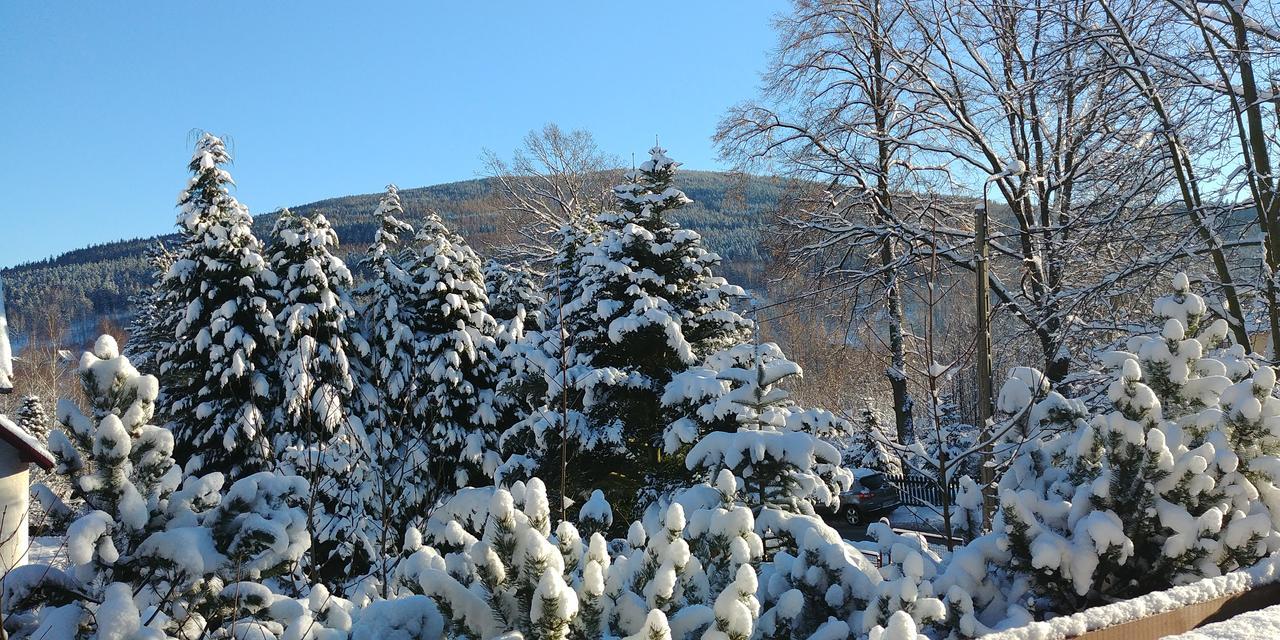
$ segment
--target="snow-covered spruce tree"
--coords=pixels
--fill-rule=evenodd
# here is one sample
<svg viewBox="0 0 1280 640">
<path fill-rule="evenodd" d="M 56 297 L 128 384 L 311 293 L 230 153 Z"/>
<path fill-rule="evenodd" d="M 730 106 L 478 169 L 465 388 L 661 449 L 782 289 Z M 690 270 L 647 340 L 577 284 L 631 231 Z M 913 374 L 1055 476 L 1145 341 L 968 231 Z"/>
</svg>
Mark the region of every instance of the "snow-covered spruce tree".
<svg viewBox="0 0 1280 640">
<path fill-rule="evenodd" d="M 197 143 L 189 168 L 193 175 L 179 199 L 178 224 L 181 238 L 172 263 L 160 284 L 164 292 L 162 308 L 176 316 L 172 340 L 155 355 L 167 397 L 166 415 L 175 437 L 175 456 L 192 470 L 223 471 L 234 479 L 271 466 L 273 457 L 267 430 L 276 385 L 268 378 L 274 364 L 274 344 L 278 336 L 268 297 L 277 280 L 261 254 L 261 243 L 253 236 L 248 210 L 230 195 L 231 177 L 222 166 L 231 161 L 221 140 L 206 133 Z"/>
<path fill-rule="evenodd" d="M 1035 404 L 1024 375 L 1014 378 L 1001 390 L 1001 409 L 1023 411 L 1033 422 L 1054 422 L 1070 428 L 1042 429 L 1037 447 L 1026 447 L 1001 480 L 1002 511 L 996 525 L 1008 533 L 1012 568 L 1030 579 L 1036 596 L 1032 603 L 1037 610 L 1064 612 L 1247 566 L 1280 546 L 1280 492 L 1276 485 L 1280 448 L 1280 403 L 1275 396 L 1275 372 L 1267 365 L 1254 369 L 1241 348 L 1227 343 L 1227 326 L 1221 319 L 1203 327 L 1204 301 L 1190 291 L 1185 275 L 1174 278 L 1174 294 L 1157 301 L 1155 308 L 1161 328 L 1158 334 L 1131 337 L 1127 351 L 1110 352 L 1103 359 L 1114 375 L 1105 392 L 1109 405 L 1093 412 L 1051 396 Z"/>
<path fill-rule="evenodd" d="M 519 317 L 519 324 L 536 330 L 543 327 L 543 315 L 546 302 L 542 286 L 542 278 L 525 263 L 506 264 L 492 259 L 485 263 L 484 278 L 488 299 L 488 311 L 514 340 L 518 340 L 523 331 L 516 331 L 512 325 Z"/>
<path fill-rule="evenodd" d="M 672 184 L 678 164 L 655 147 L 646 161 L 614 190 L 619 211 L 602 213 L 595 221 L 599 228 L 577 249 L 562 251 L 562 258 L 576 257 L 576 270 L 566 274 L 568 282 L 547 282 L 559 290 L 548 297 L 547 323 L 558 325 L 547 345 L 553 363 L 560 360 L 560 348 L 570 351 L 570 371 L 548 375 L 548 401 L 532 420 L 517 426 L 542 435 L 567 431 L 573 473 L 570 497 L 583 498 L 592 487 L 604 490 L 616 508 L 628 516 L 646 488 L 662 489 L 676 484 L 687 474 L 679 457 L 662 454 L 663 410 L 661 394 L 673 375 L 697 364 L 703 358 L 746 337 L 750 324 L 730 307 L 744 292 L 713 273 L 720 257 L 704 249 L 699 235 L 670 222 L 669 215 L 690 200 Z M 574 410 L 566 429 L 561 423 L 564 403 Z M 559 389 L 568 384 L 573 402 L 563 403 Z M 576 411 L 576 394 L 581 394 L 581 412 Z M 567 241 L 581 238 L 576 232 Z"/>
<path fill-rule="evenodd" d="M 84 409 L 65 399 L 58 404 L 57 418 L 62 428 L 54 431 L 49 441 L 57 463 L 56 472 L 71 479 L 75 490 L 66 501 L 37 490 L 46 509 L 71 523 L 63 532 L 70 566 L 65 570 L 37 563 L 14 569 L 4 579 L 6 626 L 17 638 L 201 637 L 205 629 L 220 627 L 229 604 L 218 595 L 224 584 L 240 580 L 264 580 L 292 566 L 310 544 L 302 504 L 308 491 L 303 478 L 259 473 L 242 479 L 222 496 L 223 474 L 185 478 L 171 456 L 174 436 L 166 429 L 149 424 L 158 392 L 157 379 L 139 374 L 109 336 L 102 336 L 82 358 L 79 369 L 88 403 Z"/>
<path fill-rule="evenodd" d="M 692 412 L 677 419 L 665 433 L 666 451 L 676 451 L 695 441 L 685 457 L 686 466 L 713 479 L 725 468 L 744 483 L 743 500 L 757 511 L 768 508 L 813 515 L 815 506 L 833 505 L 841 492 L 852 484 L 852 475 L 841 466 L 840 452 L 825 439 L 847 433 L 850 425 L 825 410 L 799 408 L 779 384 L 802 373 L 799 366 L 785 357 L 775 343 L 756 344 L 740 344 L 707 359 L 713 367 L 698 367 L 675 376 L 662 397 L 666 405 Z"/>
<path fill-rule="evenodd" d="M 174 254 L 162 243 L 158 241 L 147 249 L 146 259 L 151 271 L 151 280 L 146 289 L 129 297 L 134 311 L 128 330 L 128 337 L 122 351 L 137 368 L 155 373 L 158 369 L 156 354 L 172 342 L 178 317 L 167 305 L 162 282 L 174 259 Z"/>
<path fill-rule="evenodd" d="M 503 351 L 498 389 L 501 403 L 499 448 L 504 461 L 496 474 L 501 483 L 528 479 L 536 475 L 557 479 L 552 485 L 558 488 L 560 473 L 561 434 L 567 430 L 585 434 L 586 422 L 582 407 L 584 393 L 575 382 L 592 370 L 589 366 L 578 364 L 575 350 L 576 336 L 592 325 L 584 310 L 568 308 L 568 304 L 579 296 L 583 277 L 578 272 L 583 255 L 598 230 L 595 220 L 571 218 L 553 235 L 556 251 L 550 271 L 543 279 L 542 327 L 513 323 L 499 335 L 499 344 Z M 515 329 L 523 330 L 520 336 L 515 335 Z"/>
<path fill-rule="evenodd" d="M 894 437 L 880 412 L 869 405 L 863 407 L 856 420 L 850 424 L 850 433 L 845 437 L 837 440 L 841 445 L 843 461 L 846 467 L 872 469 L 893 475 L 903 475 L 904 470 L 901 458 L 888 444 Z"/>
<path fill-rule="evenodd" d="M 422 426 L 414 417 L 412 411 L 417 391 L 414 361 L 416 342 L 414 327 L 420 289 L 410 270 L 417 259 L 410 245 L 414 230 L 400 219 L 404 214 L 396 186 L 389 185 L 374 215 L 378 225 L 374 239 L 361 262 L 366 278 L 358 293 L 362 301 L 363 334 L 368 342 L 368 351 L 360 360 L 358 410 L 368 436 L 375 473 L 369 490 L 371 517 L 377 526 L 380 555 L 384 558 L 395 554 L 404 534 L 404 526 L 421 500 L 420 486 L 412 481 L 426 475 L 428 450 L 420 434 Z M 389 569 L 386 562 L 379 562 L 374 571 L 382 583 L 386 585 Z"/>
<path fill-rule="evenodd" d="M 461 237 L 447 228 L 437 214 L 429 213 L 417 233 L 418 260 L 415 266 L 415 280 L 420 283 L 420 296 L 414 309 L 417 346 L 414 362 L 421 386 L 414 409 L 430 448 L 430 483 L 424 485 L 426 501 L 431 502 L 461 487 L 488 485 L 500 461 L 497 451 L 498 438 L 495 387 L 498 380 L 499 351 L 496 340 L 498 325 L 489 312 L 481 261 Z"/>
<path fill-rule="evenodd" d="M 47 439 L 50 425 L 50 420 L 43 403 L 39 396 L 29 394 L 22 397 L 19 406 L 14 414 L 14 423 L 42 442 Z"/>
<path fill-rule="evenodd" d="M 525 264 L 507 264 L 492 260 L 485 264 L 484 279 L 488 297 L 487 308 L 499 325 L 495 339 L 499 354 L 495 384 L 497 417 L 496 423 L 500 434 L 535 412 L 543 402 L 545 395 L 543 373 L 528 360 L 530 356 L 537 358 L 542 355 L 536 345 L 543 339 L 545 300 L 540 284 L 541 277 Z"/>
<path fill-rule="evenodd" d="M 368 520 L 366 487 L 374 470 L 363 425 L 353 411 L 354 382 L 349 361 L 368 352 L 364 339 L 356 329 L 356 314 L 351 299 L 352 277 L 344 262 L 336 256 L 338 237 L 322 214 L 309 218 L 282 210 L 274 226 L 268 251 L 270 268 L 278 276 L 278 286 L 273 292 L 279 341 L 278 369 L 273 377 L 282 383 L 281 403 L 274 416 L 273 447 L 289 472 L 307 477 L 314 495 L 309 511 L 309 526 L 315 547 L 304 568 L 312 579 L 322 578 L 338 587 L 344 578 L 365 574 L 378 549 Z"/>
</svg>

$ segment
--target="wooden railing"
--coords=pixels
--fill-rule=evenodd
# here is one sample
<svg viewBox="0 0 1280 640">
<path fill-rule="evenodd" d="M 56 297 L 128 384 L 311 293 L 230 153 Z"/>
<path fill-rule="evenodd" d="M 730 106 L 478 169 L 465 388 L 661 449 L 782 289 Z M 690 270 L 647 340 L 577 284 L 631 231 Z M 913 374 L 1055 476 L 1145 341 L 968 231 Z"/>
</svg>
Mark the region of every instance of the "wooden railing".
<svg viewBox="0 0 1280 640">
<path fill-rule="evenodd" d="M 1188 605 L 1177 609 L 1124 623 L 1087 632 L 1075 637 L 1081 640 L 1153 640 L 1182 633 L 1216 622 L 1221 622 L 1243 613 L 1268 607 L 1280 603 L 1280 584 L 1268 584 L 1240 593 L 1220 597 L 1204 602 Z"/>
</svg>

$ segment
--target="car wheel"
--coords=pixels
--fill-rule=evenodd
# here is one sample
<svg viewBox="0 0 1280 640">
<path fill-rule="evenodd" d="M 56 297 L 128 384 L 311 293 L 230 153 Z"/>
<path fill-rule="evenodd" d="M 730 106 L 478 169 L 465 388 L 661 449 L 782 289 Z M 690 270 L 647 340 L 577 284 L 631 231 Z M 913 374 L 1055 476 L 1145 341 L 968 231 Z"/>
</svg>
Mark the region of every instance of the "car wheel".
<svg viewBox="0 0 1280 640">
<path fill-rule="evenodd" d="M 866 520 L 860 510 L 851 507 L 847 509 L 844 515 L 848 523 L 852 525 L 860 525 Z"/>
</svg>

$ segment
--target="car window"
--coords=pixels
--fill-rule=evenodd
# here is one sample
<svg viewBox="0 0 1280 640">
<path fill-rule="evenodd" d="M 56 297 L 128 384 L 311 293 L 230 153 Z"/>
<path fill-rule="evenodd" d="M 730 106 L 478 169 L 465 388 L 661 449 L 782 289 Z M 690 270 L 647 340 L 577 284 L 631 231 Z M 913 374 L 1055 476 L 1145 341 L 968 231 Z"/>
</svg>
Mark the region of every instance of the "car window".
<svg viewBox="0 0 1280 640">
<path fill-rule="evenodd" d="M 871 474 L 858 479 L 859 484 L 868 489 L 874 490 L 879 488 L 884 484 L 885 480 L 884 476 L 880 474 Z"/>
</svg>

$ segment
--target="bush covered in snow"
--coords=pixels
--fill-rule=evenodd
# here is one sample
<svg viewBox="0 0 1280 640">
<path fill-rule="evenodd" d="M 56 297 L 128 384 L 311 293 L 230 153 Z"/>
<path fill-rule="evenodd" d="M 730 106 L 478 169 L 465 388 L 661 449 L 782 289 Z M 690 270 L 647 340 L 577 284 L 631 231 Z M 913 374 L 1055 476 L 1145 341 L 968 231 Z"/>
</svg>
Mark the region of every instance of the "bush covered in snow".
<svg viewBox="0 0 1280 640">
<path fill-rule="evenodd" d="M 39 493 L 48 512 L 70 522 L 65 530 L 67 569 L 37 564 L 24 566 L 4 576 L 5 627 L 19 638 L 132 638 L 145 623 L 149 634 L 135 637 L 198 637 L 207 628 L 220 628 L 236 616 L 226 587 L 245 580 L 256 582 L 292 572 L 311 542 L 303 506 L 309 491 L 304 478 L 264 472 L 246 476 L 224 491 L 221 473 L 187 478 L 172 459 L 173 437 L 169 431 L 150 424 L 158 391 L 156 378 L 139 374 L 109 336 L 103 336 L 81 359 L 79 369 L 88 404 L 84 409 L 64 399 L 56 410 L 60 428 L 49 437 L 59 474 L 73 478 L 73 493 L 66 501 L 47 491 Z"/>
<path fill-rule="evenodd" d="M 1042 607 L 1066 612 L 1250 565 L 1280 547 L 1280 489 L 1280 400 L 1275 397 L 1275 370 L 1245 358 L 1243 349 L 1229 343 L 1225 320 L 1202 323 L 1205 301 L 1189 290 L 1185 274 L 1176 277 L 1173 292 L 1155 303 L 1161 332 L 1130 338 L 1127 350 L 1104 354 L 1103 363 L 1111 373 L 1104 406 L 1094 409 L 1049 392 L 1018 371 L 1001 392 L 1001 407 L 1023 412 L 1035 446 L 1026 447 L 1001 481 L 1002 521 L 1012 552 L 1011 567 L 1027 575 Z"/>
</svg>

